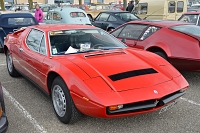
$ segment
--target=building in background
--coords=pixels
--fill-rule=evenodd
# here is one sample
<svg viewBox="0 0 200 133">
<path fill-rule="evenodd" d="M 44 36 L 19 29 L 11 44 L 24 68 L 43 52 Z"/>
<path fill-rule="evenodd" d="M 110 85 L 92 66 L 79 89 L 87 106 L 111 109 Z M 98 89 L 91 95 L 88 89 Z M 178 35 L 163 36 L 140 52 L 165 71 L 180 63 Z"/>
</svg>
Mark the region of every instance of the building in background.
<svg viewBox="0 0 200 133">
<path fill-rule="evenodd" d="M 68 3 L 75 4 L 79 4 L 79 0 L 33 0 L 34 4 L 35 2 L 39 3 L 46 4 L 63 3 Z M 82 3 L 87 4 L 87 5 L 91 3 L 98 4 L 96 3 L 103 4 L 108 4 L 112 2 L 117 3 L 118 3 L 118 0 L 82 0 Z M 17 4 L 23 4 L 28 3 L 28 0 L 3 0 L 6 2 Z"/>
</svg>

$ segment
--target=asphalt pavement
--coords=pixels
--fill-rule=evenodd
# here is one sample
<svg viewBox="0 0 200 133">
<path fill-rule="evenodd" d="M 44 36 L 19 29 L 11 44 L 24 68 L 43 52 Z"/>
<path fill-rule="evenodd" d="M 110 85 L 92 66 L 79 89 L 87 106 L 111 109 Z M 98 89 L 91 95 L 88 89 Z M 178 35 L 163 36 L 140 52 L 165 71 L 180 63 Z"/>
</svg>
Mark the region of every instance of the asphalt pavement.
<svg viewBox="0 0 200 133">
<path fill-rule="evenodd" d="M 7 71 L 6 62 L 4 54 L 0 54 L 0 82 L 2 83 L 6 108 L 6 113 L 8 118 L 9 124 L 8 128 L 7 133 L 200 133 L 200 78 L 200 72 L 186 72 L 182 73 L 184 77 L 188 80 L 190 86 L 186 94 L 178 100 L 178 103 L 172 108 L 163 113 L 159 114 L 159 111 L 154 112 L 146 114 L 128 117 L 110 119 L 92 118 L 94 117 L 85 116 L 79 121 L 73 125 L 69 125 L 61 123 L 57 118 L 54 112 L 52 105 L 51 100 L 43 94 L 40 90 L 36 88 L 28 81 L 22 77 L 16 78 L 10 77 Z"/>
</svg>

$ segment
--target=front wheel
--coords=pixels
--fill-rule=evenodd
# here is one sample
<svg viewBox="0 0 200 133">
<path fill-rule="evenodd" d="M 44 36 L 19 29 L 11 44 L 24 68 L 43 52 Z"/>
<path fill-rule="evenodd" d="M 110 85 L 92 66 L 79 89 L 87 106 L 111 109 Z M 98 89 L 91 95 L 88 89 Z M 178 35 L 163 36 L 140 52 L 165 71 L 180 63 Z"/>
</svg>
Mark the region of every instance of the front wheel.
<svg viewBox="0 0 200 133">
<path fill-rule="evenodd" d="M 165 53 L 161 52 L 153 52 L 156 54 L 168 61 L 167 55 Z"/>
<path fill-rule="evenodd" d="M 57 116 L 60 121 L 66 124 L 71 124 L 77 122 L 82 115 L 81 114 L 77 109 L 71 97 L 69 90 L 67 86 L 61 77 L 56 77 L 52 84 L 51 93 L 52 101 L 55 112 Z"/>
<path fill-rule="evenodd" d="M 21 76 L 20 75 L 16 69 L 15 68 L 13 64 L 13 61 L 11 56 L 10 51 L 7 51 L 6 56 L 6 60 L 8 72 L 10 76 L 15 77 Z"/>
</svg>

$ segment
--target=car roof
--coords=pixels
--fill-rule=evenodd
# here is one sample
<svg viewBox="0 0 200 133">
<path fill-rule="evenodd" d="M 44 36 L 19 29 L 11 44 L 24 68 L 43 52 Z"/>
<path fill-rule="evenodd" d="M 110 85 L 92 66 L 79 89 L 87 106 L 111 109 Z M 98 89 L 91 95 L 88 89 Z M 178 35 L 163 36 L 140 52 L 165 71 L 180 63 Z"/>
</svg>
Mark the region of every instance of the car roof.
<svg viewBox="0 0 200 133">
<path fill-rule="evenodd" d="M 116 10 L 105 10 L 107 11 L 102 11 L 100 12 L 107 13 L 128 13 L 128 11 Z"/>
<path fill-rule="evenodd" d="M 11 27 L 9 28 L 14 27 L 18 27 L 23 25 L 8 25 L 8 22 L 9 18 L 32 18 L 32 20 L 36 23 L 34 24 L 38 24 L 38 23 L 35 18 L 31 13 L 9 13 L 5 14 L 0 14 L 0 26 L 3 27 Z"/>
<path fill-rule="evenodd" d="M 4 14 L 0 14 L 0 19 L 5 18 L 16 18 L 23 17 L 21 18 L 28 17 L 32 17 L 34 16 L 30 13 L 6 13 Z"/>
<path fill-rule="evenodd" d="M 162 27 L 170 27 L 180 25 L 191 25 L 193 24 L 179 21 L 170 20 L 172 21 L 168 20 L 139 20 L 141 21 L 135 20 L 137 21 L 132 21 L 128 22 L 129 24 L 133 23 L 136 24 L 134 23 L 144 24 L 157 26 Z"/>
<path fill-rule="evenodd" d="M 63 30 L 68 30 L 83 29 L 97 29 L 97 27 L 92 26 L 88 25 L 76 24 L 40 24 L 42 25 L 38 25 L 30 26 L 30 28 L 34 28 L 42 30 L 46 32 L 50 31 Z"/>
<path fill-rule="evenodd" d="M 199 10 L 198 12 L 189 12 L 183 14 L 200 14 Z"/>
<path fill-rule="evenodd" d="M 82 9 L 70 7 L 71 6 L 66 6 L 68 7 L 62 7 L 64 8 L 61 7 L 55 8 L 49 11 L 53 12 L 51 11 L 56 11 L 61 13 L 62 11 L 62 13 L 71 12 L 84 12 Z"/>
</svg>

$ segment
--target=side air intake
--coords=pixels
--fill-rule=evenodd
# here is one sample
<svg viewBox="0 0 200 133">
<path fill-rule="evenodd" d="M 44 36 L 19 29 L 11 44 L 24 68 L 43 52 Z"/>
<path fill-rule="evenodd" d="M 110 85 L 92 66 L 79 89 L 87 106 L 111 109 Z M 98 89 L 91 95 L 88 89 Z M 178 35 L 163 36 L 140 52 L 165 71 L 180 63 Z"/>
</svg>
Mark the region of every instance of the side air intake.
<svg viewBox="0 0 200 133">
<path fill-rule="evenodd" d="M 151 68 L 146 68 L 148 69 L 143 69 L 130 71 L 121 73 L 108 76 L 112 81 L 115 81 L 123 79 L 137 76 L 149 74 L 158 73 L 157 71 Z"/>
</svg>

